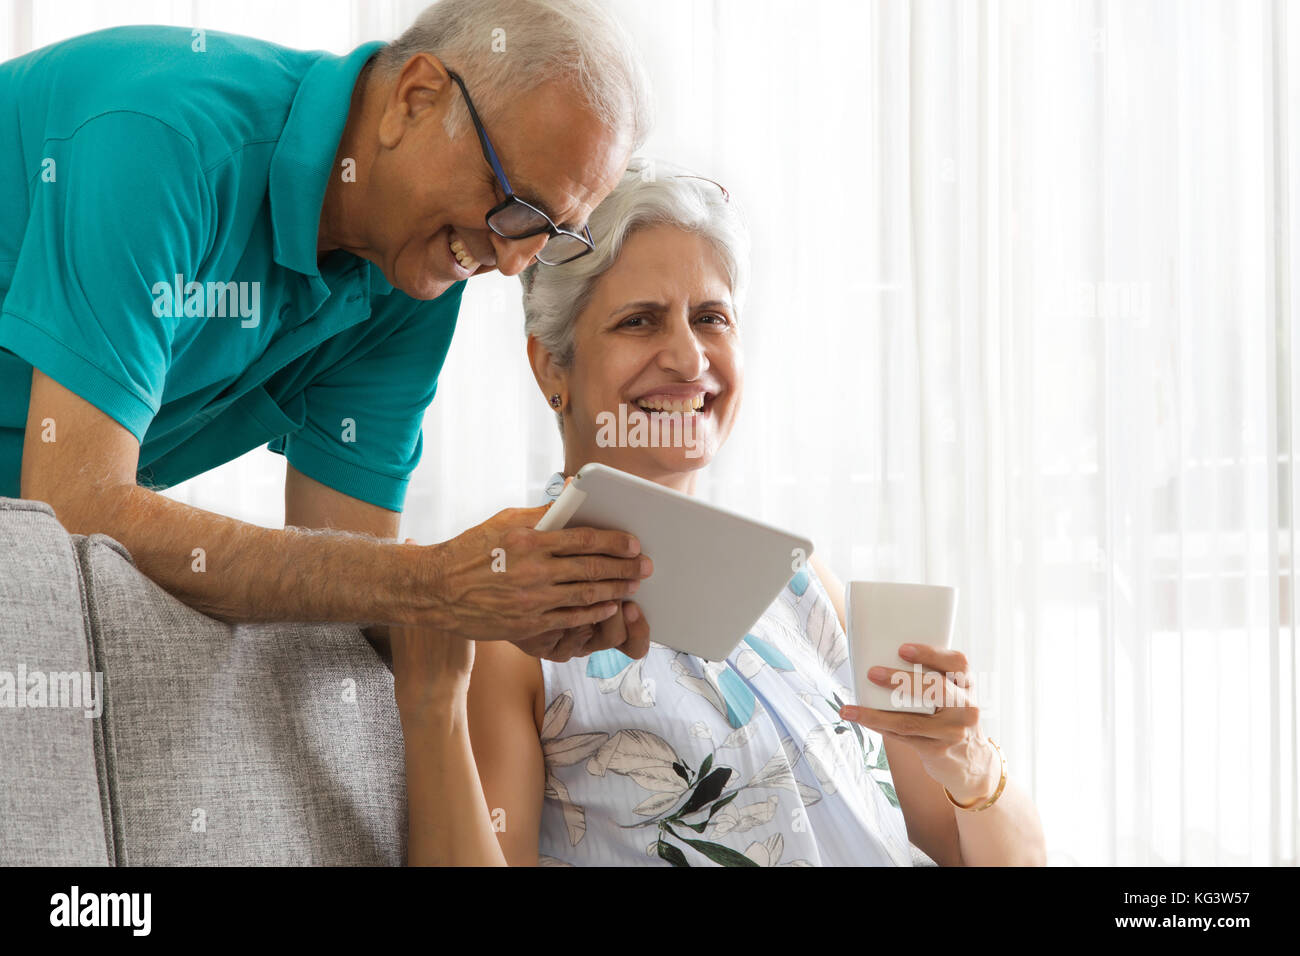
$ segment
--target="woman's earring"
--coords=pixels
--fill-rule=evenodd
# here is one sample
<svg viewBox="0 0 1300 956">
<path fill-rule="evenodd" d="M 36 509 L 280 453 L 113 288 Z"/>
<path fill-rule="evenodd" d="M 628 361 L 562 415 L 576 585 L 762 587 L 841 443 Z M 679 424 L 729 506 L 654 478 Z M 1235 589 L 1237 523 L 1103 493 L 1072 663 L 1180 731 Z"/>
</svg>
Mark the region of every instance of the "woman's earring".
<svg viewBox="0 0 1300 956">
<path fill-rule="evenodd" d="M 552 408 L 559 410 L 562 404 L 561 397 L 558 393 L 551 395 L 549 401 Z"/>
</svg>

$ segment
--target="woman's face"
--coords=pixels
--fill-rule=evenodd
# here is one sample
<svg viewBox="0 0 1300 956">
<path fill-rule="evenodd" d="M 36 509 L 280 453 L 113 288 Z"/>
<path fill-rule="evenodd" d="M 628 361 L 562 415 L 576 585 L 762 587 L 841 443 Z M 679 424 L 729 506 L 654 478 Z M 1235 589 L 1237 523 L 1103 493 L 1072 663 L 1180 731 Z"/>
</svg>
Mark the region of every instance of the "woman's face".
<svg viewBox="0 0 1300 956">
<path fill-rule="evenodd" d="M 743 372 L 739 330 L 725 269 L 709 240 L 671 225 L 640 228 L 625 241 L 617 261 L 598 281 L 589 302 L 576 321 L 574 360 L 566 375 L 565 440 L 568 469 L 594 460 L 657 481 L 704 467 L 729 436 L 742 399 Z"/>
</svg>

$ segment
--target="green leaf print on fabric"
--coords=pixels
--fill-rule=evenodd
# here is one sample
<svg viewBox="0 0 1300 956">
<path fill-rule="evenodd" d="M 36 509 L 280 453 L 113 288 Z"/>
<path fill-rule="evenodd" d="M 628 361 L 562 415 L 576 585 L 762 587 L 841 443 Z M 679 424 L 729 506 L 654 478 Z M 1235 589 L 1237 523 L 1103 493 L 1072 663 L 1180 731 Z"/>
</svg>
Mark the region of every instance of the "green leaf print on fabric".
<svg viewBox="0 0 1300 956">
<path fill-rule="evenodd" d="M 838 694 L 832 694 L 833 699 L 822 698 L 838 720 L 834 725 L 834 732 L 838 734 L 853 730 L 863 757 L 863 763 L 870 778 L 880 787 L 890 804 L 897 809 L 900 805 L 891 780 L 883 780 L 873 775 L 871 771 L 891 772 L 883 744 L 879 749 L 873 762 L 871 755 L 875 749 L 873 740 L 865 737 L 860 726 L 856 723 L 839 718 L 839 711 L 843 704 Z"/>
</svg>

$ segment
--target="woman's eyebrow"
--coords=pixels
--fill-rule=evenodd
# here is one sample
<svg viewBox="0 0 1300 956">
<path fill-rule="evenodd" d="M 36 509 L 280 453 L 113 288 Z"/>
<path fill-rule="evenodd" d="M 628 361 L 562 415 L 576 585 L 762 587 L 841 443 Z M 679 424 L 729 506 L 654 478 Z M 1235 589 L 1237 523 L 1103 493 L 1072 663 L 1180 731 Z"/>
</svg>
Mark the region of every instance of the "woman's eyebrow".
<svg viewBox="0 0 1300 956">
<path fill-rule="evenodd" d="M 642 301 L 631 302 L 620 305 L 610 312 L 610 318 L 625 311 L 633 310 L 664 311 L 666 307 L 664 303 L 658 301 L 648 300 L 640 300 Z"/>
<path fill-rule="evenodd" d="M 652 300 L 643 300 L 624 304 L 617 307 L 610 313 L 610 318 L 626 311 L 641 310 L 659 312 L 665 311 L 668 307 L 664 302 Z M 713 309 L 730 310 L 731 304 L 725 300 L 713 299 L 691 305 L 692 311 L 703 309 Z"/>
</svg>

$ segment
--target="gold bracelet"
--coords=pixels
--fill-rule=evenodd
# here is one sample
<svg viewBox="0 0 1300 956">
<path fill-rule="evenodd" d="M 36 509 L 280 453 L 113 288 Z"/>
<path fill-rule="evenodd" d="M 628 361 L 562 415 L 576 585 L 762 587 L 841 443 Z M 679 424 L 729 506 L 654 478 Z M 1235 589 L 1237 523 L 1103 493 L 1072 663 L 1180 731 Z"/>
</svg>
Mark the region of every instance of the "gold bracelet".
<svg viewBox="0 0 1300 956">
<path fill-rule="evenodd" d="M 963 806 L 956 801 L 945 786 L 944 791 L 949 801 L 956 809 L 977 812 L 987 809 L 996 802 L 1005 788 L 1007 777 L 1006 760 L 1000 748 L 991 738 L 987 738 L 989 743 L 994 747 L 998 754 L 1001 765 L 1001 777 L 998 785 L 992 796 L 981 806 L 976 807 L 973 803 L 967 806 Z"/>
</svg>

